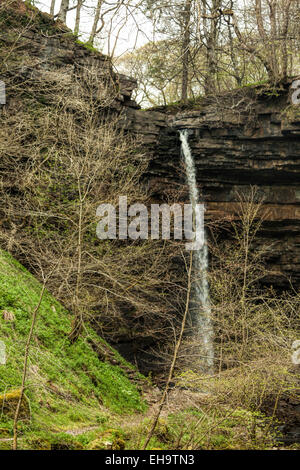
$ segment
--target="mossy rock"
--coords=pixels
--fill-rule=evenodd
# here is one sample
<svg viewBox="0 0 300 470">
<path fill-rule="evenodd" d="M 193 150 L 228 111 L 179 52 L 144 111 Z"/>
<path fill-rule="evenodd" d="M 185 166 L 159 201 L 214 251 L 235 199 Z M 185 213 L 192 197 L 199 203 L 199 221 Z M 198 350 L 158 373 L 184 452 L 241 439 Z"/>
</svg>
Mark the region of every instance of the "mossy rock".
<svg viewBox="0 0 300 470">
<path fill-rule="evenodd" d="M 104 431 L 99 434 L 99 438 L 103 437 L 104 436 L 112 436 L 114 438 L 121 438 L 122 436 L 122 432 L 118 429 L 110 428 Z"/>
<path fill-rule="evenodd" d="M 111 440 L 107 439 L 109 438 L 102 437 L 104 438 L 99 438 L 92 441 L 88 444 L 87 449 L 88 450 L 124 450 L 125 448 L 125 441 L 119 438 L 118 438 Z"/>
<path fill-rule="evenodd" d="M 0 441 L 0 451 L 3 450 L 12 450 L 12 441 Z"/>
<path fill-rule="evenodd" d="M 17 390 L 12 390 L 8 392 L 1 394 L 0 395 L 0 405 L 1 407 L 13 402 L 17 403 L 20 397 L 21 393 L 21 389 L 15 389 Z"/>
<path fill-rule="evenodd" d="M 9 429 L 5 428 L 0 428 L 0 438 L 6 438 L 10 437 L 10 433 L 11 434 Z"/>
<path fill-rule="evenodd" d="M 88 450 L 125 450 L 125 442 L 122 438 L 122 434 L 119 430 L 113 429 L 108 429 L 100 434 L 97 439 L 90 442 L 87 447 Z"/>
<path fill-rule="evenodd" d="M 61 441 L 61 442 L 53 444 L 52 442 L 51 445 L 51 450 L 84 450 L 84 448 L 82 444 L 78 441 L 72 441 L 74 442 L 68 441 Z"/>
<path fill-rule="evenodd" d="M 14 416 L 17 404 L 20 398 L 21 393 L 21 389 L 16 389 L 0 394 L 0 407 L 4 415 L 12 417 Z M 30 410 L 28 400 L 24 394 L 23 396 L 20 411 L 19 417 L 24 419 L 30 417 Z"/>
<path fill-rule="evenodd" d="M 51 450 L 51 442 L 48 440 L 44 438 L 36 436 L 30 437 L 32 438 L 27 439 L 27 444 L 29 449 L 32 450 Z"/>
<path fill-rule="evenodd" d="M 282 111 L 281 115 L 282 123 L 282 130 L 285 131 L 291 131 L 295 130 L 296 131 L 298 130 L 298 126 L 300 122 L 300 105 L 291 105 L 286 108 L 286 109 Z"/>
<path fill-rule="evenodd" d="M 121 438 L 117 438 L 117 440 L 116 438 L 113 444 L 113 450 L 124 450 L 125 448 L 125 441 L 122 439 Z"/>
<path fill-rule="evenodd" d="M 87 449 L 88 450 L 112 450 L 112 442 L 107 440 L 106 442 L 104 439 L 95 439 L 88 444 Z"/>
<path fill-rule="evenodd" d="M 51 443 L 51 450 L 83 450 L 84 448 L 82 444 L 71 436 L 67 434 L 61 433 L 56 435 L 52 435 L 50 439 Z"/>
<path fill-rule="evenodd" d="M 155 434 L 159 439 L 160 440 L 165 443 L 169 441 L 170 439 L 170 433 L 168 425 L 166 420 L 162 418 L 161 417 L 158 421 L 158 422 L 155 429 Z"/>
<path fill-rule="evenodd" d="M 51 433 L 41 432 L 36 434 L 32 435 L 26 437 L 26 448 L 33 450 L 82 450 L 84 449 L 83 445 L 79 442 L 72 436 L 63 432 L 59 433 Z"/>
</svg>

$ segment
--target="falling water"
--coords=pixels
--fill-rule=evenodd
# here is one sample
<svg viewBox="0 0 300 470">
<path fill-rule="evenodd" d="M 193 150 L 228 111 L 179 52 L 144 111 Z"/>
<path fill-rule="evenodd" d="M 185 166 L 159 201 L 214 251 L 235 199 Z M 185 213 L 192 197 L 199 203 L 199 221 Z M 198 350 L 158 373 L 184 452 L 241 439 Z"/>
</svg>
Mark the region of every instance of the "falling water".
<svg viewBox="0 0 300 470">
<path fill-rule="evenodd" d="M 203 371 L 209 373 L 213 371 L 214 354 L 213 335 L 209 289 L 207 277 L 208 265 L 208 253 L 207 244 L 205 241 L 205 230 L 203 235 L 204 241 L 204 246 L 198 250 L 193 251 L 193 266 L 195 275 L 195 279 L 190 306 L 190 310 L 194 327 L 196 330 L 196 335 L 199 336 L 200 348 L 203 358 Z M 188 130 L 180 130 L 180 136 L 182 153 L 185 159 L 186 175 L 189 191 L 190 201 L 194 210 L 199 201 L 199 194 L 196 181 L 196 171 L 194 162 L 188 142 Z"/>
</svg>

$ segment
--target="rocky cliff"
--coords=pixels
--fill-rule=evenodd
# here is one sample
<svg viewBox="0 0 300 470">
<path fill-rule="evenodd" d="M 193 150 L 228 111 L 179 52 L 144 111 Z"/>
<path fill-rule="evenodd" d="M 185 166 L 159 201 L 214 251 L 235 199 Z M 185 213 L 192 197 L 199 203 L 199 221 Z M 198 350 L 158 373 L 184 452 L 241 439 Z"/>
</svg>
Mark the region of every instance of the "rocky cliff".
<svg viewBox="0 0 300 470">
<path fill-rule="evenodd" d="M 94 94 L 97 98 L 97 89 L 105 83 L 111 87 L 109 110 L 121 116 L 120 125 L 129 132 L 133 132 L 142 139 L 149 157 L 150 166 L 144 179 L 154 200 L 163 200 L 171 196 L 173 201 L 187 197 L 177 129 L 190 128 L 190 143 L 195 160 L 199 185 L 207 210 L 206 214 L 207 220 L 225 220 L 236 215 L 236 192 L 242 193 L 251 185 L 257 185 L 266 210 L 266 220 L 259 235 L 258 244 L 273 244 L 265 258 L 270 272 L 263 281 L 277 286 L 288 286 L 290 278 L 296 284 L 300 284 L 300 164 L 300 124 L 299 105 L 291 105 L 291 81 L 271 90 L 264 86 L 248 87 L 190 105 L 185 108 L 172 106 L 155 110 L 142 111 L 130 97 L 137 83 L 128 77 L 116 73 L 107 57 L 78 41 L 66 26 L 33 8 L 28 8 L 21 2 L 15 2 L 14 14 L 5 17 L 0 39 L 10 53 L 5 60 L 5 68 L 2 72 L 2 78 L 12 81 L 12 93 L 8 93 L 8 105 L 16 93 L 20 97 L 24 91 L 30 92 L 30 83 L 39 81 L 52 87 L 53 81 L 64 80 L 66 76 L 74 81 L 88 70 L 93 70 Z M 48 98 L 43 84 L 41 98 L 45 102 Z"/>
<path fill-rule="evenodd" d="M 90 74 L 94 87 L 93 91 L 95 100 L 97 97 L 97 91 L 103 89 L 103 84 L 110 88 L 110 95 L 109 106 L 111 111 L 120 112 L 128 107 L 138 108 L 137 104 L 131 100 L 132 91 L 136 85 L 135 80 L 115 72 L 109 58 L 90 46 L 81 42 L 61 21 L 54 21 L 51 16 L 40 11 L 36 8 L 19 0 L 10 2 L 10 6 L 3 6 L 4 2 L 0 0 L 0 42 L 1 46 L 0 63 L 1 78 L 7 85 L 7 101 L 8 107 L 15 96 L 19 99 L 30 95 L 30 87 L 33 82 L 36 84 L 40 83 L 40 94 L 34 94 L 38 102 L 40 97 L 43 104 L 47 104 L 47 85 L 53 92 L 53 83 L 60 83 L 62 90 L 66 76 L 70 82 L 69 88 L 79 79 L 87 82 L 87 74 Z"/>
<path fill-rule="evenodd" d="M 188 201 L 188 194 L 180 148 L 179 129 L 190 129 L 189 140 L 196 166 L 199 190 L 206 205 L 206 221 L 210 237 L 216 224 L 220 239 L 230 238 L 230 221 L 237 217 L 237 193 L 245 193 L 251 185 L 257 186 L 259 197 L 263 197 L 266 218 L 255 242 L 255 247 L 269 246 L 264 258 L 268 269 L 262 281 L 265 285 L 283 289 L 300 286 L 300 180 L 299 176 L 300 136 L 299 106 L 292 106 L 290 98 L 291 82 L 280 85 L 275 91 L 263 86 L 249 87 L 207 100 L 203 99 L 184 107 L 174 106 L 142 111 L 131 98 L 136 82 L 132 79 L 116 73 L 107 57 L 83 44 L 62 24 L 35 9 L 24 10 L 23 2 L 16 2 L 17 8 L 0 26 L 0 63 L 6 64 L 1 69 L 1 79 L 7 83 L 7 104 L 2 117 L 17 116 L 27 104 L 26 114 L 30 115 L 56 104 L 59 96 L 54 97 L 57 89 L 67 94 L 71 113 L 77 113 L 76 92 L 76 83 L 86 84 L 88 97 L 92 96 L 96 102 L 104 87 L 110 91 L 107 105 L 99 105 L 100 121 L 105 113 L 118 117 L 118 124 L 128 133 L 134 133 L 142 142 L 149 161 L 143 180 L 152 202 Z M 171 255 L 172 260 L 167 268 L 169 275 L 177 279 L 164 293 L 164 299 L 173 300 L 162 305 L 149 296 L 146 310 L 142 301 L 142 315 L 132 302 L 121 299 L 105 308 L 96 298 L 93 314 L 101 326 L 99 332 L 127 359 L 138 364 L 139 369 L 144 372 L 165 370 L 167 362 L 161 352 L 172 336 L 166 325 L 170 319 L 180 321 L 180 308 L 185 296 L 186 272 L 181 258 Z M 23 227 L 30 224 L 30 219 L 11 227 L 11 215 L 5 213 L 6 200 L 25 200 L 23 187 L 15 177 L 14 167 L 25 160 L 26 155 L 12 147 L 8 152 L 7 162 L 14 162 L 5 168 L 5 159 L 0 159 L 0 175 L 2 179 L 3 209 L 0 213 L 1 228 L 9 234 L 19 227 L 18 236 L 24 246 Z M 28 259 L 16 252 L 16 256 L 26 264 Z M 163 281 L 159 278 L 159 288 Z"/>
<path fill-rule="evenodd" d="M 151 160 L 146 180 L 153 199 L 162 200 L 171 194 L 174 199 L 186 198 L 186 189 L 180 154 L 178 129 L 190 129 L 190 144 L 195 161 L 200 192 L 206 205 L 206 220 L 223 222 L 236 217 L 237 207 L 237 194 L 243 194 L 251 185 L 256 186 L 259 200 L 263 201 L 263 224 L 256 242 L 258 248 L 264 245 L 269 246 L 265 259 L 268 272 L 262 282 L 279 287 L 287 287 L 291 280 L 295 286 L 300 284 L 300 118 L 299 105 L 293 105 L 291 101 L 291 81 L 281 85 L 275 90 L 271 90 L 264 86 L 255 86 L 234 91 L 225 95 L 205 100 L 187 109 L 162 108 L 152 111 L 129 110 L 126 115 L 131 129 L 144 136 L 144 140 L 151 152 Z"/>
</svg>

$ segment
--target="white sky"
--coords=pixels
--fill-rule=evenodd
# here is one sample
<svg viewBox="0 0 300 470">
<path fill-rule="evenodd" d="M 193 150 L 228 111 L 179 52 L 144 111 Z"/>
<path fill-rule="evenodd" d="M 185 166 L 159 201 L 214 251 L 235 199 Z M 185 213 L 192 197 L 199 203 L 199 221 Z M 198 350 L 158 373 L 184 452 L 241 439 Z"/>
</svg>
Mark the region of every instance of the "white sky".
<svg viewBox="0 0 300 470">
<path fill-rule="evenodd" d="M 128 51 L 132 50 L 136 47 L 140 47 L 152 39 L 152 23 L 141 13 L 135 15 L 138 22 L 138 26 L 130 15 L 125 21 L 124 10 L 119 13 L 113 20 L 111 24 L 108 14 L 106 18 L 106 30 L 102 32 L 102 37 L 95 41 L 95 47 L 99 48 L 104 54 L 110 54 L 115 46 L 115 52 L 114 56 L 120 56 Z M 92 17 L 93 11 L 92 7 L 87 9 L 83 8 L 81 15 L 80 32 L 81 34 L 79 40 L 86 41 L 92 26 L 93 19 Z M 35 5 L 42 11 L 49 13 L 50 9 L 51 0 L 36 0 Z M 74 9 L 67 13 L 67 26 L 74 30 L 76 10 Z M 95 6 L 98 0 L 87 0 L 87 5 Z M 56 0 L 55 14 L 59 9 L 61 0 Z M 116 43 L 116 37 L 119 29 L 123 25 L 118 39 Z M 76 0 L 70 0 L 70 7 L 76 4 Z M 111 35 L 108 34 L 108 28 L 111 28 Z M 109 44 L 108 39 L 109 35 L 112 38 Z"/>
</svg>

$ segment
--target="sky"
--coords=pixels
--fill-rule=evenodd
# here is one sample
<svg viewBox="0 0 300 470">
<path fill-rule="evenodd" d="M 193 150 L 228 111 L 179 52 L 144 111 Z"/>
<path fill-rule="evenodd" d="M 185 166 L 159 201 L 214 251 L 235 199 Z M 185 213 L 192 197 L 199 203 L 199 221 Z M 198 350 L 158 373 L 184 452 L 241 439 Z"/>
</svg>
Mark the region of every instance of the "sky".
<svg viewBox="0 0 300 470">
<path fill-rule="evenodd" d="M 152 23 L 141 13 L 135 16 L 135 22 L 131 15 L 125 20 L 125 10 L 120 10 L 120 13 L 114 18 L 107 16 L 107 26 L 102 38 L 95 42 L 95 47 L 99 48 L 104 54 L 110 54 L 115 47 L 114 56 L 119 57 L 129 51 L 142 46 L 152 39 Z M 93 12 L 93 8 L 83 8 L 82 13 L 80 32 L 81 34 L 79 39 L 86 41 L 92 26 L 93 20 L 92 16 Z M 42 0 L 40 1 L 35 1 L 35 5 L 42 11 L 49 13 L 50 9 L 51 0 Z M 74 30 L 76 10 L 74 9 L 67 13 L 67 26 Z M 59 11 L 61 0 L 56 0 L 55 14 Z M 95 6 L 97 0 L 87 0 L 87 5 Z M 77 0 L 71 1 L 69 5 L 73 6 Z M 117 42 L 116 39 L 120 26 L 121 28 Z M 108 34 L 108 28 L 111 28 L 111 35 Z M 113 2 L 108 0 L 108 3 L 113 4 Z M 110 42 L 108 39 L 109 35 L 111 38 Z"/>
</svg>

